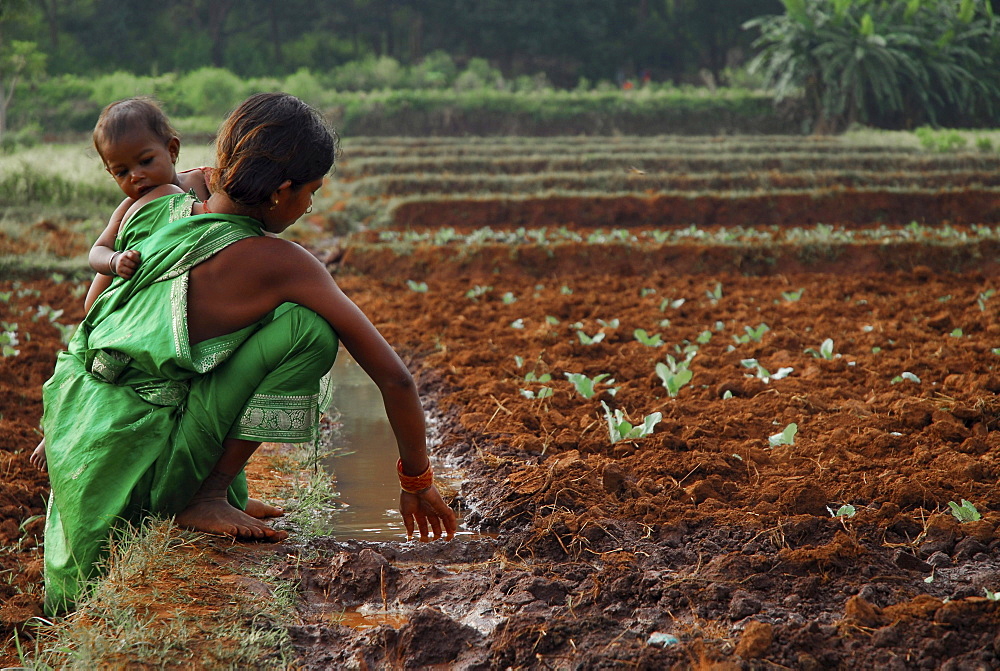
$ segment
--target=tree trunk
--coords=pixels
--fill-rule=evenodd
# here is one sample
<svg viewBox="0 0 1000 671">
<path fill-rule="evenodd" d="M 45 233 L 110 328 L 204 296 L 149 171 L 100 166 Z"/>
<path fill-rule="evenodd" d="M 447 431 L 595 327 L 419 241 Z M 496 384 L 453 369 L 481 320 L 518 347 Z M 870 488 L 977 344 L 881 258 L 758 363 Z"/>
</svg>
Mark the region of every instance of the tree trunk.
<svg viewBox="0 0 1000 671">
<path fill-rule="evenodd" d="M 225 23 L 233 4 L 233 0 L 210 0 L 208 7 L 208 32 L 212 44 L 211 53 L 212 65 L 218 68 L 225 68 L 225 51 L 227 35 L 225 29 Z"/>
</svg>

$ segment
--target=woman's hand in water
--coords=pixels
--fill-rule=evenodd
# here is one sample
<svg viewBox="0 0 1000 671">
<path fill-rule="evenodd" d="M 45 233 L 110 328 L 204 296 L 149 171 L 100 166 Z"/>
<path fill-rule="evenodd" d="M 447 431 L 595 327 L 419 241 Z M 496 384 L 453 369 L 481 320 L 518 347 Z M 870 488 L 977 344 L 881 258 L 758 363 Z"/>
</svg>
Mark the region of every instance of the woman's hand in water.
<svg viewBox="0 0 1000 671">
<path fill-rule="evenodd" d="M 425 541 L 435 538 L 440 539 L 443 535 L 446 540 L 452 540 L 457 527 L 455 512 L 445 503 L 436 487 L 432 486 L 418 494 L 400 491 L 400 508 L 408 539 L 412 537 L 415 527 L 419 530 L 420 540 Z"/>
</svg>

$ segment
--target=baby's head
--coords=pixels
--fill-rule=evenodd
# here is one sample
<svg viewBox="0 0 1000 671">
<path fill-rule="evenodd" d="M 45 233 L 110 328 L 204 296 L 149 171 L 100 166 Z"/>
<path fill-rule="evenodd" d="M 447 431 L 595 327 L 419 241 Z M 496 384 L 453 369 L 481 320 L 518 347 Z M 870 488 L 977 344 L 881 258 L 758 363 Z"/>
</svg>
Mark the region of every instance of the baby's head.
<svg viewBox="0 0 1000 671">
<path fill-rule="evenodd" d="M 93 142 L 107 169 L 127 196 L 136 199 L 153 188 L 168 183 L 178 183 L 174 166 L 179 152 L 180 142 L 178 135 L 155 100 L 143 96 L 116 101 L 104 108 L 93 131 Z"/>
</svg>

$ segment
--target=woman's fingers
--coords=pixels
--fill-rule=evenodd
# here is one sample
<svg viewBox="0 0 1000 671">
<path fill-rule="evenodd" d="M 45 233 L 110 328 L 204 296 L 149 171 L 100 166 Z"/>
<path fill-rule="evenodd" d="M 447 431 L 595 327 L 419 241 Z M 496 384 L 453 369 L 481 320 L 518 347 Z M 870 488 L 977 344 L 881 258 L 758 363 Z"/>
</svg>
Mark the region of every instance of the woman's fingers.
<svg viewBox="0 0 1000 671">
<path fill-rule="evenodd" d="M 436 488 L 432 487 L 428 490 L 417 494 L 401 492 L 400 507 L 408 538 L 412 538 L 415 526 L 420 534 L 420 540 L 425 541 L 430 540 L 433 532 L 433 538 L 451 540 L 457 528 L 457 523 L 454 511 L 444 502 Z"/>
</svg>

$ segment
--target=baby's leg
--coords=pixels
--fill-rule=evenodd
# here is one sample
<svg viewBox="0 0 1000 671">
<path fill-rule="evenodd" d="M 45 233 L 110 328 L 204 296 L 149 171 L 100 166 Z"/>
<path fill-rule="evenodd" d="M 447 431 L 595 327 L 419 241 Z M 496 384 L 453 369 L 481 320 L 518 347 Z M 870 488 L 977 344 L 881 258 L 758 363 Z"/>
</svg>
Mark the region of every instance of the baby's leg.
<svg viewBox="0 0 1000 671">
<path fill-rule="evenodd" d="M 45 452 L 45 442 L 44 437 L 31 454 L 29 458 L 30 463 L 31 463 L 41 471 L 47 471 L 47 464 Z"/>
</svg>

